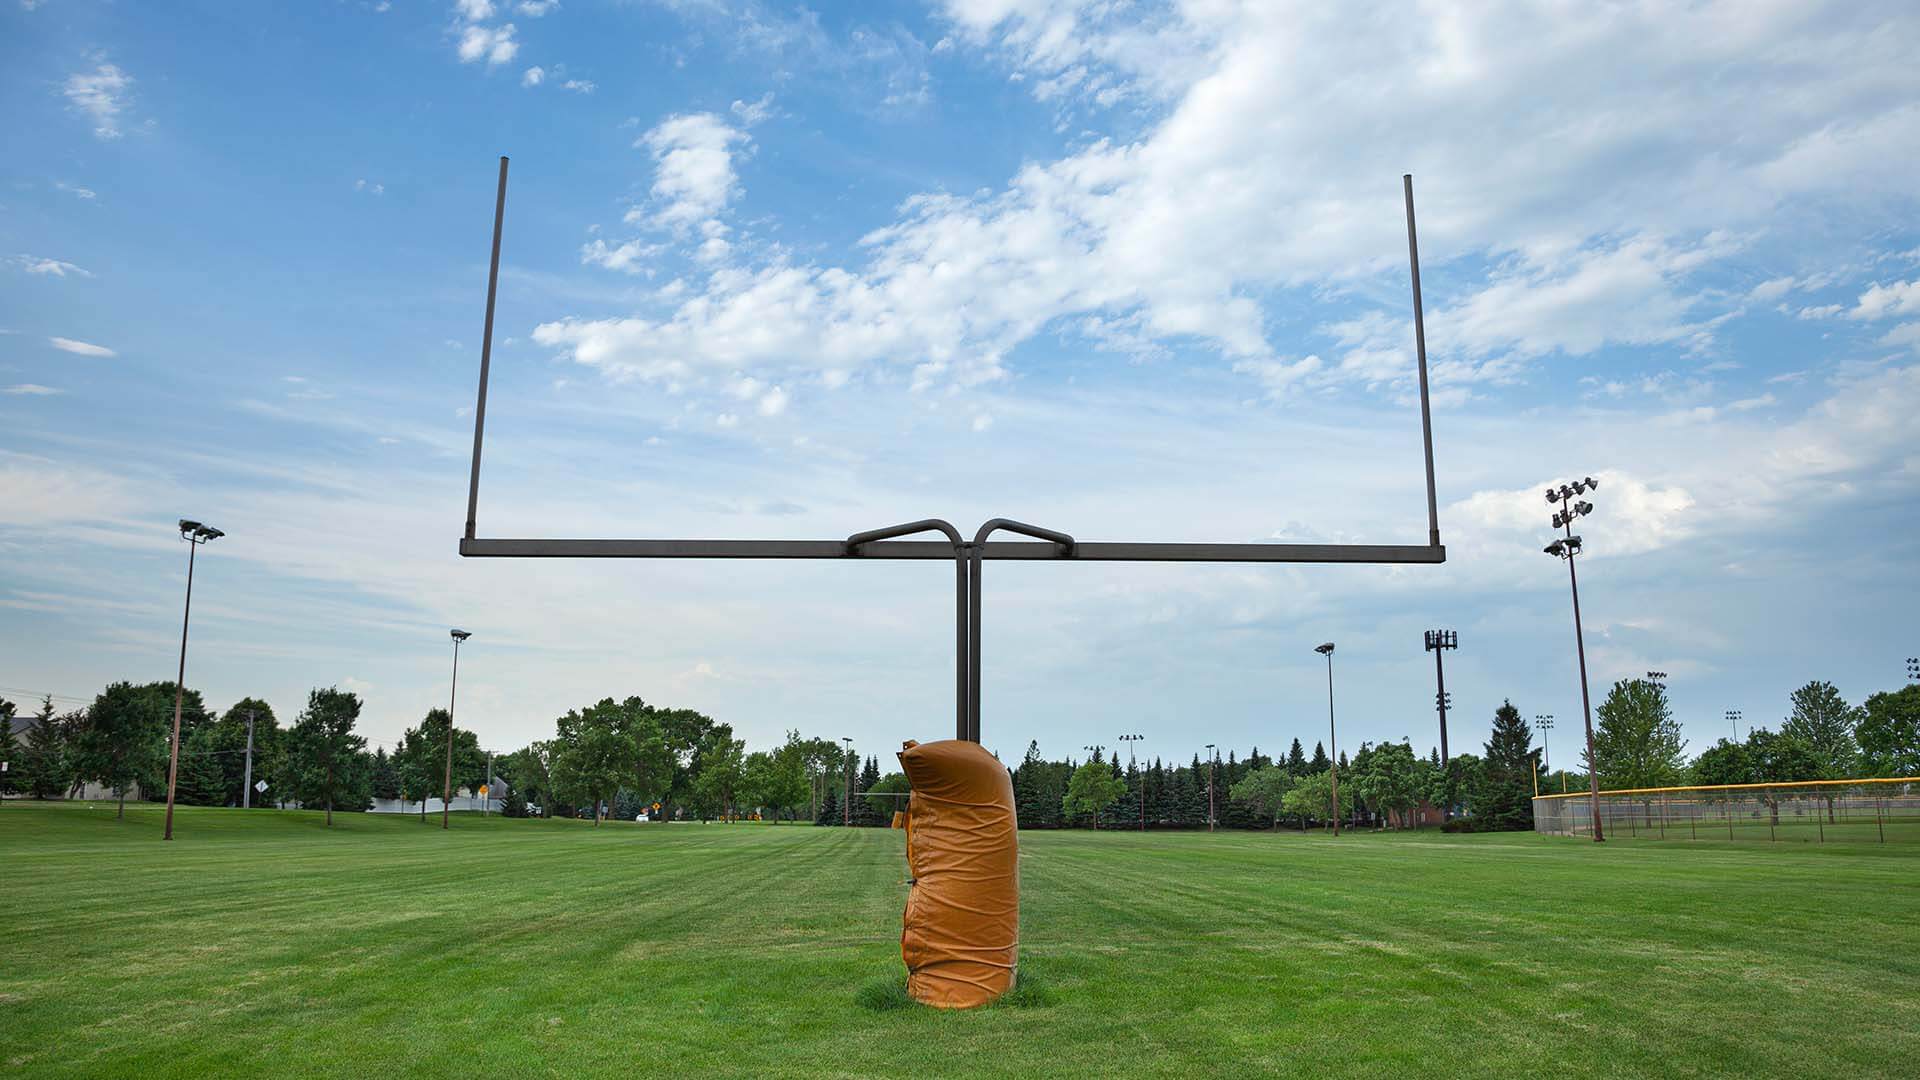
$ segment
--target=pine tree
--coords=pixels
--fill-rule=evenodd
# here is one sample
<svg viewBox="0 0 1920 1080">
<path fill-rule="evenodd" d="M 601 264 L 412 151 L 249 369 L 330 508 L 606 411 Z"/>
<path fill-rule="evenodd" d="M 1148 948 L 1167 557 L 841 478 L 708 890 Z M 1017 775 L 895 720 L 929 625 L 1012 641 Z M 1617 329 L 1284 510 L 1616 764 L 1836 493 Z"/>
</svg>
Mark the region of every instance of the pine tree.
<svg viewBox="0 0 1920 1080">
<path fill-rule="evenodd" d="M 1532 789 L 1535 752 L 1531 745 L 1531 729 L 1510 701 L 1504 701 L 1495 714 L 1491 736 L 1485 744 L 1485 755 L 1479 790 L 1473 801 L 1476 828 L 1484 830 L 1529 830 L 1533 828 Z"/>
<path fill-rule="evenodd" d="M 401 786 L 399 772 L 394 763 L 382 747 L 377 749 L 373 757 L 371 783 L 373 798 L 385 800 L 398 800 L 401 796 Z"/>
<path fill-rule="evenodd" d="M 819 810 L 815 820 L 815 825 L 826 826 L 838 826 L 843 824 L 839 801 L 839 793 L 830 785 L 824 793 L 819 804 Z"/>
<path fill-rule="evenodd" d="M 19 785 L 30 797 L 38 799 L 58 798 L 66 791 L 70 775 L 65 737 L 67 725 L 55 718 L 52 701 L 49 695 L 43 701 L 43 705 L 25 739 L 24 762 L 25 767 Z"/>
<path fill-rule="evenodd" d="M 1307 773 L 1311 775 L 1326 772 L 1331 768 L 1331 762 L 1322 743 L 1316 742 L 1314 753 L 1307 767 Z"/>
<path fill-rule="evenodd" d="M 1286 767 L 1289 773 L 1298 778 L 1307 774 L 1310 770 L 1300 740 L 1296 737 L 1292 741 L 1286 760 Z"/>
<path fill-rule="evenodd" d="M 856 824 L 883 827 L 890 823 L 890 817 L 872 805 L 873 800 L 862 798 L 856 802 L 854 811 Z M 868 756 L 861 770 L 858 782 L 858 790 L 863 794 L 872 790 L 882 777 L 876 757 Z"/>
</svg>

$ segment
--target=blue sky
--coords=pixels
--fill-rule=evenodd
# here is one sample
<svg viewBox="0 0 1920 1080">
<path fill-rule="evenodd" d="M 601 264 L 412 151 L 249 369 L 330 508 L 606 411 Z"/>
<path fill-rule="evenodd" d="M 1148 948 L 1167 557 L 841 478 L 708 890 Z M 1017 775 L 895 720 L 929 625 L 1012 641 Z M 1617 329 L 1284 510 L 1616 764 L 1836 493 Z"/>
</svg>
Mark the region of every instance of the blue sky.
<svg viewBox="0 0 1920 1080">
<path fill-rule="evenodd" d="M 200 563 L 188 681 L 219 704 L 258 693 L 290 718 L 314 684 L 363 691 L 368 734 L 387 742 L 446 696 L 447 626 L 466 626 L 460 717 L 500 750 L 549 734 L 557 711 L 611 693 L 701 707 L 762 745 L 794 726 L 876 752 L 950 731 L 950 576 L 933 565 L 462 561 L 458 558 L 496 156 L 513 157 L 481 517 L 482 535 L 830 537 L 918 516 L 1023 518 L 1092 539 L 1419 541 L 1425 536 L 1399 174 L 1417 176 L 1445 567 L 989 566 L 984 740 L 1010 758 L 1031 738 L 1056 755 L 1137 730 L 1153 755 L 1318 738 L 1326 717 L 1317 641 L 1337 640 L 1342 739 L 1436 739 L 1424 628 L 1455 627 L 1453 747 L 1475 750 L 1499 701 L 1554 716 L 1569 751 L 1580 711 L 1563 566 L 1545 556 L 1548 482 L 1601 477 L 1581 575 L 1594 685 L 1660 668 L 1696 751 L 1723 734 L 1725 709 L 1775 723 L 1793 686 L 1827 677 L 1852 699 L 1896 685 L 1913 653 L 1920 452 L 1919 19 L 1908 4 L 1698 4 L 1679 9 L 1435 4 L 1374 14 L 1325 5 L 987 0 L 840 7 L 714 2 L 338 3 L 286 7 L 5 0 L 0 29 L 0 694 L 89 696 L 110 678 L 171 679 L 186 556 L 171 523 L 194 516 L 228 530 Z"/>
</svg>

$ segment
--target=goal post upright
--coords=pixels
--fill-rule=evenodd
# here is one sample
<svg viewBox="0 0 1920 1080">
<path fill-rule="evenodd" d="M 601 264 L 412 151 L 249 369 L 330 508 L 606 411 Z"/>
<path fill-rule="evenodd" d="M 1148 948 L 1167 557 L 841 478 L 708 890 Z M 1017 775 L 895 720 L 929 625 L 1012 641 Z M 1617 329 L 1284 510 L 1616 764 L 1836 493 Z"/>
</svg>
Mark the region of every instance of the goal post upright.
<svg viewBox="0 0 1920 1080">
<path fill-rule="evenodd" d="M 463 558 L 544 558 L 953 560 L 955 567 L 955 738 L 980 743 L 982 564 L 996 559 L 1107 562 L 1286 563 L 1430 565 L 1447 561 L 1439 532 L 1424 321 L 1411 173 L 1403 176 L 1411 276 L 1428 532 L 1426 545 L 1082 541 L 1066 533 L 997 517 L 982 524 L 970 541 L 945 519 L 927 519 L 855 533 L 844 539 L 492 538 L 477 534 L 477 507 L 509 158 L 500 157 L 474 423 L 474 435 L 465 528 L 457 549 Z M 991 540 L 994 532 L 1012 532 L 1032 539 L 1015 541 Z M 943 533 L 944 540 L 904 539 L 926 531 Z"/>
</svg>

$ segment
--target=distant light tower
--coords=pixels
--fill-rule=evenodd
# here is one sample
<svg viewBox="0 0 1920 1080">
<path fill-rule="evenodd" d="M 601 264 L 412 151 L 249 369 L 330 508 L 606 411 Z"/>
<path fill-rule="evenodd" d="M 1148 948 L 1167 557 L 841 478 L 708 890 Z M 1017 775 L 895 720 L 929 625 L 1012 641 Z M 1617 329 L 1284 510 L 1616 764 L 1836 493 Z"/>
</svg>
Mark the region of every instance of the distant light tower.
<svg viewBox="0 0 1920 1080">
<path fill-rule="evenodd" d="M 1663 671 L 1658 671 L 1648 670 L 1646 674 L 1647 679 L 1664 689 L 1669 674 Z"/>
<path fill-rule="evenodd" d="M 1733 740 L 1736 744 L 1741 741 L 1740 726 L 1743 716 L 1743 711 L 1735 709 L 1725 710 L 1725 716 L 1733 730 Z"/>
<path fill-rule="evenodd" d="M 1315 647 L 1314 651 L 1327 658 L 1330 740 L 1331 745 L 1329 753 L 1331 794 L 1331 816 L 1334 838 L 1339 836 L 1338 780 L 1337 763 L 1338 759 L 1337 736 L 1334 717 L 1333 672 L 1332 659 L 1336 643 L 1327 642 Z"/>
<path fill-rule="evenodd" d="M 849 765 L 852 738 L 848 737 L 840 737 L 845 746 L 842 763 L 843 769 L 846 775 L 846 793 L 843 805 L 843 825 L 849 827 L 851 823 L 850 814 L 850 808 L 853 795 L 853 771 Z"/>
<path fill-rule="evenodd" d="M 1139 790 L 1139 828 L 1143 833 L 1145 829 L 1144 800 L 1144 774 L 1137 771 L 1135 748 L 1138 742 L 1143 740 L 1145 736 L 1138 734 L 1124 734 L 1117 737 L 1119 741 L 1127 742 L 1129 746 L 1130 768 L 1134 769 Z"/>
<path fill-rule="evenodd" d="M 1447 713 L 1450 702 L 1445 690 L 1442 658 L 1445 651 L 1457 648 L 1457 632 L 1452 630 L 1429 630 L 1424 633 L 1424 649 L 1434 654 L 1436 666 L 1437 702 L 1439 716 L 1441 761 L 1443 768 L 1450 759 L 1447 734 Z"/>
<path fill-rule="evenodd" d="M 470 632 L 459 629 L 453 629 L 449 632 L 453 642 L 453 657 L 452 680 L 449 703 L 449 721 L 446 746 L 445 771 L 445 785 L 443 797 L 443 830 L 449 829 L 451 789 L 451 771 L 454 724 L 454 710 L 457 693 L 457 677 L 459 646 L 471 636 Z"/>
<path fill-rule="evenodd" d="M 225 535 L 223 531 L 189 519 L 181 519 L 177 524 L 182 538 L 190 544 L 189 565 L 178 672 L 176 683 L 176 699 L 172 729 L 165 826 L 163 840 L 172 840 L 174 808 L 184 688 L 184 672 L 191 604 L 191 595 L 195 555 L 199 546 Z"/>
<path fill-rule="evenodd" d="M 1907 678 L 1911 681 L 1920 682 L 1920 658 L 1910 657 L 1906 662 Z"/>
<path fill-rule="evenodd" d="M 1566 561 L 1569 569 L 1586 734 L 1592 832 L 1595 843 L 1604 841 L 1600 815 L 1599 795 L 1592 734 L 1592 714 L 1584 656 L 1584 645 L 1578 597 L 1575 558 L 1582 546 L 1582 538 L 1571 533 L 1571 522 L 1592 512 L 1592 504 L 1576 497 L 1597 488 L 1597 481 L 1589 476 L 1581 481 L 1546 490 L 1546 500 L 1561 507 L 1552 516 L 1552 525 L 1565 531 L 1564 539 L 1556 539 L 1543 549 L 1546 553 Z"/>
<path fill-rule="evenodd" d="M 1214 789 L 1215 775 L 1214 763 L 1217 757 L 1216 744 L 1209 743 L 1204 747 L 1210 751 L 1208 762 L 1209 777 L 1208 782 L 1209 816 L 1208 824 L 1210 833 L 1214 831 L 1216 822 Z"/>
<path fill-rule="evenodd" d="M 1535 726 L 1542 734 L 1544 764 L 1551 777 L 1550 750 L 1550 733 L 1554 726 L 1554 714 L 1535 714 Z M 1565 781 L 1563 776 L 1563 794 L 1565 787 Z"/>
</svg>

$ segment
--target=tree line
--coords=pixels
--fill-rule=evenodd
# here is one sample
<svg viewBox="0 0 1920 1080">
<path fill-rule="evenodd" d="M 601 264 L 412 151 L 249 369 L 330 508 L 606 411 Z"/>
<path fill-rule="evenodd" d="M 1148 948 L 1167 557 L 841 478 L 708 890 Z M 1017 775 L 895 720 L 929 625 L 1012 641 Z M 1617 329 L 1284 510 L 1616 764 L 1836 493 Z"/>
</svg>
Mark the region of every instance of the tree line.
<svg viewBox="0 0 1920 1080">
<path fill-rule="evenodd" d="M 1223 828 L 1326 827 L 1334 818 L 1361 827 L 1400 828 L 1423 823 L 1444 809 L 1458 829 L 1530 829 L 1532 794 L 1585 789 L 1586 769 L 1543 772 L 1532 729 L 1512 702 L 1501 703 L 1482 754 L 1464 753 L 1443 764 L 1436 749 L 1420 756 L 1408 740 L 1371 743 L 1339 755 L 1337 807 L 1333 764 L 1321 742 L 1308 754 L 1297 737 L 1283 756 L 1227 751 L 1224 758 L 1122 763 L 1102 748 L 1085 761 L 1046 759 L 1035 741 L 1011 772 L 1021 828 Z M 884 826 L 905 803 L 906 778 L 838 742 L 789 731 L 781 746 L 750 752 L 729 726 L 692 709 L 660 707 L 633 696 L 572 709 L 555 720 L 555 735 L 494 758 L 491 776 L 504 783 L 507 815 L 719 820 L 751 819 Z M 1723 738 L 1691 760 L 1662 682 L 1632 678 L 1614 683 L 1596 710 L 1594 752 L 1603 789 L 1920 775 L 1920 685 L 1872 695 L 1854 707 L 1830 683 L 1814 681 L 1794 691 L 1778 731 L 1756 726 L 1742 741 Z M 269 703 L 249 696 L 216 715 L 191 688 L 183 696 L 178 801 L 190 805 L 242 805 L 248 720 L 253 726 L 253 779 L 268 785 L 255 804 L 364 811 L 380 798 L 425 807 L 446 787 L 450 716 L 431 708 L 388 754 L 355 732 L 363 703 L 351 691 L 316 687 L 291 726 L 282 727 Z M 123 799 L 134 790 L 163 799 L 175 685 L 119 682 L 104 689 L 89 707 L 58 715 L 47 697 L 23 739 L 14 734 L 15 705 L 0 699 L 0 758 L 16 763 L 0 777 L 0 791 L 56 799 L 96 782 Z M 452 729 L 452 787 L 471 791 L 488 781 L 488 758 L 474 732 Z"/>
</svg>

